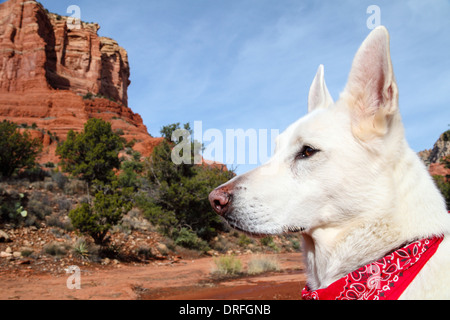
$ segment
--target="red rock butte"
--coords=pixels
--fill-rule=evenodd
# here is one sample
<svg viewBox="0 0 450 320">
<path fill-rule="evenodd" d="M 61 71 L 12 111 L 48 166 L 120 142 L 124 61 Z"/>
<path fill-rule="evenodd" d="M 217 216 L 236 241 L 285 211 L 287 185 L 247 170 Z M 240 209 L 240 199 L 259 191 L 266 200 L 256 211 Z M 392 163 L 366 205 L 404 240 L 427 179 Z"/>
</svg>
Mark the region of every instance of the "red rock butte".
<svg viewBox="0 0 450 320">
<path fill-rule="evenodd" d="M 128 106 L 127 90 L 130 83 L 130 71 L 127 53 L 115 40 L 98 36 L 99 24 L 81 22 L 73 28 L 73 23 L 69 18 L 50 13 L 39 3 L 33 0 L 10 0 L 0 5 L 0 120 L 6 119 L 28 128 L 34 137 L 40 138 L 45 146 L 39 161 L 43 163 L 60 161 L 55 154 L 57 140 L 65 140 L 69 130 L 81 131 L 89 118 L 99 118 L 111 122 L 113 130 L 122 129 L 127 142 L 134 139 L 136 143 L 134 149 L 148 157 L 162 138 L 154 138 L 149 135 L 140 115 L 133 112 Z"/>
</svg>

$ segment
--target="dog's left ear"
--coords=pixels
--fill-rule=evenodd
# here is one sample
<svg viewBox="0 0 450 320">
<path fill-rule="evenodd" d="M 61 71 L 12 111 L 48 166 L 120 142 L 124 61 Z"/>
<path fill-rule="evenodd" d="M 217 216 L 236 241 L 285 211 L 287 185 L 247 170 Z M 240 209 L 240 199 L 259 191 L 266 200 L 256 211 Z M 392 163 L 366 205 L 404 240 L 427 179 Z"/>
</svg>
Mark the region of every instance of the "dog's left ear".
<svg viewBox="0 0 450 320">
<path fill-rule="evenodd" d="M 390 55 L 389 34 L 386 28 L 381 26 L 374 29 L 363 43 L 355 57 L 349 77 L 348 83 L 343 93 L 342 97 L 351 109 L 352 115 L 352 125 L 353 133 L 360 139 L 366 141 L 372 138 L 384 136 L 389 129 L 389 125 L 393 115 L 398 112 L 398 90 L 394 74 Z"/>
<path fill-rule="evenodd" d="M 308 103 L 308 111 L 311 112 L 316 109 L 321 108 L 326 108 L 333 104 L 334 102 L 329 92 L 324 79 L 324 66 L 320 65 L 314 80 L 311 86 L 309 94 Z"/>
</svg>

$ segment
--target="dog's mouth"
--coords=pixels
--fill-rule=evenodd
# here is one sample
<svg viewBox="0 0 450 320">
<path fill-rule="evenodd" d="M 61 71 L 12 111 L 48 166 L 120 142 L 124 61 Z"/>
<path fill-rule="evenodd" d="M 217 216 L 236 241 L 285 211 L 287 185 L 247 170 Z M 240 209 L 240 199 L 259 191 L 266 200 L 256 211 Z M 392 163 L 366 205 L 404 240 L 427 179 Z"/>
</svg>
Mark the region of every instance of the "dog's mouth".
<svg viewBox="0 0 450 320">
<path fill-rule="evenodd" d="M 281 229 L 280 232 L 259 232 L 251 231 L 246 228 L 240 223 L 231 219 L 225 219 L 225 220 L 229 225 L 231 227 L 234 229 L 247 235 L 254 238 L 263 238 L 271 235 L 292 234 L 298 233 L 302 233 L 306 231 L 306 228 L 302 227 L 290 226 L 286 226 Z"/>
<path fill-rule="evenodd" d="M 251 231 L 244 227 L 241 222 L 228 217 L 227 218 L 223 217 L 221 218 L 232 228 L 244 234 L 254 238 L 262 238 L 267 236 L 268 234 Z"/>
<path fill-rule="evenodd" d="M 288 226 L 290 227 L 285 227 L 285 229 L 284 233 L 290 234 L 295 233 L 302 233 L 306 231 L 306 228 L 302 227 L 298 227 Z"/>
<path fill-rule="evenodd" d="M 263 238 L 268 236 L 270 234 L 258 233 L 248 231 L 236 226 L 233 226 L 231 223 L 230 226 L 238 231 L 243 233 L 244 234 L 253 238 Z"/>
</svg>

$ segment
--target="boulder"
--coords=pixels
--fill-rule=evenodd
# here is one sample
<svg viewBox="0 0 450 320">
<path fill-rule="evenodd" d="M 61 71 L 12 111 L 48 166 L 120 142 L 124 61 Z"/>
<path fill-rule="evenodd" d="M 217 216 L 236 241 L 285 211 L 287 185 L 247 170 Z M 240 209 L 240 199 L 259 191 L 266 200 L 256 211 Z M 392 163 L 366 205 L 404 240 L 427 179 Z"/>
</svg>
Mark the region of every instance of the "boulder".
<svg viewBox="0 0 450 320">
<path fill-rule="evenodd" d="M 9 235 L 4 231 L 0 230 L 0 243 L 4 243 L 11 242 Z"/>
</svg>

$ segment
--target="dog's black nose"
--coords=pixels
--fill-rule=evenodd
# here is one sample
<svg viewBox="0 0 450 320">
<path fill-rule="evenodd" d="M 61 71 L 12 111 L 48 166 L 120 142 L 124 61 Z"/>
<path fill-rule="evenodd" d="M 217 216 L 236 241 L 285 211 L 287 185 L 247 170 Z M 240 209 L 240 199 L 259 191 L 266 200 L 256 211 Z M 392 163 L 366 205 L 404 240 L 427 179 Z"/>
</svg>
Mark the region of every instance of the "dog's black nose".
<svg viewBox="0 0 450 320">
<path fill-rule="evenodd" d="M 221 216 L 225 215 L 229 209 L 231 202 L 232 196 L 230 192 L 225 188 L 221 187 L 223 188 L 218 188 L 211 192 L 209 196 L 209 201 L 215 212 Z"/>
</svg>

